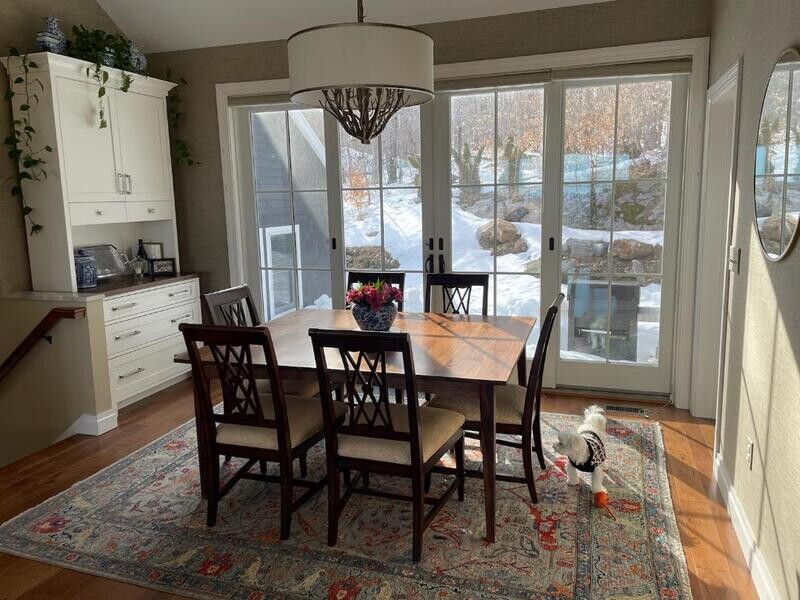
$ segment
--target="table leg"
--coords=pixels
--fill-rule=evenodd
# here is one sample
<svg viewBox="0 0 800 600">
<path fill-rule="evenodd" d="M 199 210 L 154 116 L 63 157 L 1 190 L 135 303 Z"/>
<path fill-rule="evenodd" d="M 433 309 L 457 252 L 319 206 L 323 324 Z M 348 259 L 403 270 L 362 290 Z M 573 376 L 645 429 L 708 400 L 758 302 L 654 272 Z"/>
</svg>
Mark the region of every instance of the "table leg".
<svg viewBox="0 0 800 600">
<path fill-rule="evenodd" d="M 200 419 L 197 418 L 198 412 L 198 407 L 202 406 L 203 401 L 198 396 L 198 386 L 193 384 L 194 396 L 196 433 L 198 454 L 199 470 L 201 497 L 205 500 L 208 496 L 208 472 L 209 462 L 207 454 L 207 445 L 204 435 L 203 429 L 200 424 Z"/>
<path fill-rule="evenodd" d="M 525 387 L 527 384 L 527 378 L 526 371 L 527 367 L 526 352 L 526 345 L 524 345 L 517 363 L 518 385 Z"/>
<path fill-rule="evenodd" d="M 480 390 L 480 408 L 481 430 L 480 434 L 483 465 L 486 535 L 486 540 L 492 544 L 495 540 L 495 502 L 496 482 L 495 478 L 496 472 L 496 435 L 494 389 L 494 385 L 481 385 Z"/>
</svg>

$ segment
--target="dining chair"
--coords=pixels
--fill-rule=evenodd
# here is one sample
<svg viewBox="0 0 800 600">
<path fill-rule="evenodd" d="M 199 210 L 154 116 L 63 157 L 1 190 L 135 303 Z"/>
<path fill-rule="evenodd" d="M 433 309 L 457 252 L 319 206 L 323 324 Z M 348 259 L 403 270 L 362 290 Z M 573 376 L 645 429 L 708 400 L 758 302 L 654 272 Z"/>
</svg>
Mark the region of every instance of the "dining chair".
<svg viewBox="0 0 800 600">
<path fill-rule="evenodd" d="M 374 282 L 379 279 L 392 285 L 399 288 L 403 292 L 405 292 L 405 272 L 390 271 L 386 272 L 367 272 L 349 271 L 347 279 L 347 289 L 349 290 L 355 282 L 360 282 L 365 284 Z M 397 302 L 398 311 L 402 312 L 404 301 Z"/>
<path fill-rule="evenodd" d="M 205 294 L 203 298 L 209 323 L 215 325 L 225 325 L 233 327 L 257 327 L 262 323 L 248 286 L 242 285 Z M 283 381 L 284 390 L 288 395 L 306 396 L 315 396 L 318 392 L 317 382 L 312 380 L 296 380 L 288 379 Z M 263 384 L 264 393 L 268 393 L 268 382 Z"/>
<path fill-rule="evenodd" d="M 432 291 L 433 287 L 441 288 L 443 307 L 443 313 L 462 314 L 468 314 L 473 289 L 477 287 L 482 288 L 482 300 L 481 315 L 488 316 L 489 275 L 485 273 L 481 274 L 471 274 L 435 273 L 426 275 L 426 280 L 424 306 L 424 312 L 431 312 L 432 298 Z"/>
<path fill-rule="evenodd" d="M 325 427 L 325 437 L 328 473 L 328 545 L 336 545 L 340 517 L 352 492 L 412 502 L 412 559 L 419 562 L 422 555 L 423 533 L 456 489 L 460 501 L 464 496 L 464 417 L 458 412 L 419 406 L 417 400 L 415 372 L 409 334 L 403 333 L 369 332 L 309 329 L 320 385 Z M 425 490 L 425 479 L 443 455 L 452 449 L 455 453 L 456 467 L 454 480 L 438 498 L 427 497 Z M 369 473 L 411 478 L 412 496 L 406 496 L 370 488 L 367 477 Z M 405 405 L 390 403 L 387 376 L 387 365 L 399 365 L 409 400 Z M 347 413 L 344 420 L 337 420 L 331 386 L 333 369 L 339 375 L 343 369 Z M 350 478 L 351 471 L 361 471 L 362 487 L 356 487 L 359 477 Z M 341 360 L 341 364 L 329 365 L 331 355 Z M 344 495 L 340 489 L 340 472 L 344 475 Z M 425 513 L 425 504 L 434 506 Z"/>
<path fill-rule="evenodd" d="M 560 292 L 548 309 L 540 331 L 526 387 L 514 384 L 499 385 L 494 387 L 496 423 L 496 433 L 521 436 L 521 442 L 497 438 L 497 444 L 521 449 L 525 477 L 497 474 L 496 480 L 527 484 L 532 501 L 536 504 L 537 500 L 531 454 L 536 453 L 540 467 L 545 469 L 540 420 L 542 379 L 548 346 L 554 324 L 561 304 L 565 296 Z M 478 398 L 462 395 L 446 395 L 436 394 L 429 403 L 431 407 L 456 411 L 462 414 L 465 418 L 464 428 L 475 437 L 480 428 L 480 407 Z M 483 476 L 476 472 L 466 472 L 470 476 Z"/>
<path fill-rule="evenodd" d="M 208 506 L 207 511 L 207 526 L 212 527 L 216 523 L 219 500 L 241 479 L 253 479 L 280 483 L 280 537 L 285 540 L 289 537 L 292 514 L 326 484 L 326 476 L 318 481 L 293 478 L 293 459 L 305 455 L 308 450 L 323 439 L 324 430 L 322 409 L 318 398 L 285 395 L 278 371 L 275 353 L 269 330 L 265 328 L 196 325 L 183 323 L 179 328 L 183 334 L 192 367 L 195 390 L 195 412 L 198 425 L 198 448 L 205 456 Z M 221 414 L 215 412 L 208 377 L 204 369 L 201 352 L 204 345 L 213 359 L 222 392 L 225 411 Z M 256 383 L 253 361 L 253 348 L 261 348 L 269 375 L 271 394 L 263 394 Z M 223 454 L 247 460 L 224 485 L 220 486 L 220 458 Z M 344 402 L 330 402 L 327 408 L 333 422 L 343 417 L 346 410 Z M 267 475 L 267 461 L 279 464 L 279 477 Z M 309 488 L 295 500 L 293 489 L 295 485 Z M 258 461 L 261 473 L 251 473 L 251 469 Z"/>
</svg>

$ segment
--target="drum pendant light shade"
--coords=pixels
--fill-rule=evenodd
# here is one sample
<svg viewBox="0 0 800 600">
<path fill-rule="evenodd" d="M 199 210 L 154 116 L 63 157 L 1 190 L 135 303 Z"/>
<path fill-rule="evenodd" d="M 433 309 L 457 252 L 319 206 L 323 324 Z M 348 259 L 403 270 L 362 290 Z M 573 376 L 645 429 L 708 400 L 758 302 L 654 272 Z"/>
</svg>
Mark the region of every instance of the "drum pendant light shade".
<svg viewBox="0 0 800 600">
<path fill-rule="evenodd" d="M 358 22 L 317 27 L 301 31 L 289 38 L 288 51 L 291 99 L 295 103 L 306 106 L 325 109 L 339 121 L 347 133 L 366 143 L 381 133 L 389 119 L 402 107 L 425 103 L 433 98 L 433 40 L 427 35 L 414 29 L 393 25 Z"/>
</svg>

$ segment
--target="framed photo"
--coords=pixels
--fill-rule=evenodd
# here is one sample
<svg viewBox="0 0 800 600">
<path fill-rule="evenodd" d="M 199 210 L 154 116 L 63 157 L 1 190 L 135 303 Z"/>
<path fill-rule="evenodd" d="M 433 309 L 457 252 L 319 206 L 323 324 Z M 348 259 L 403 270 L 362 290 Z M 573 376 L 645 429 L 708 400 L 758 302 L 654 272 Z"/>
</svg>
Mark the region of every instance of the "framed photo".
<svg viewBox="0 0 800 600">
<path fill-rule="evenodd" d="M 164 258 L 163 251 L 163 244 L 155 242 L 144 242 L 143 245 L 145 251 L 147 255 L 148 259 L 160 259 Z"/>
<path fill-rule="evenodd" d="M 149 268 L 149 273 L 151 276 L 174 275 L 176 274 L 176 266 L 174 258 L 164 258 L 154 259 L 152 258 L 148 260 Z"/>
</svg>

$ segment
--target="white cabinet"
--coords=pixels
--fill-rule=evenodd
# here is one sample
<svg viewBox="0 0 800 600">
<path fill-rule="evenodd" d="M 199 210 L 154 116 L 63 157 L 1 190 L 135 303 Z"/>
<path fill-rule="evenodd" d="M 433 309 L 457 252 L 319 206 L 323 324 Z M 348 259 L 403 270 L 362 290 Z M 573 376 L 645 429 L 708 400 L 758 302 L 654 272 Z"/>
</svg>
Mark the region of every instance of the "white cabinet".
<svg viewBox="0 0 800 600">
<path fill-rule="evenodd" d="M 112 95 L 114 110 L 112 117 L 115 136 L 119 141 L 120 155 L 122 168 L 124 197 L 126 201 L 170 202 L 173 196 L 165 102 L 163 98 L 140 94 L 130 91 L 126 93 L 116 90 Z"/>
<path fill-rule="evenodd" d="M 27 181 L 23 184 L 27 203 L 34 209 L 33 218 L 44 227 L 38 234 L 27 236 L 33 289 L 37 291 L 77 292 L 73 258 L 74 247 L 110 243 L 126 253 L 140 239 L 163 244 L 166 258 L 174 258 L 180 269 L 165 96 L 175 84 L 132 73 L 129 91 L 122 91 L 123 75 L 119 69 L 105 68 L 109 75 L 102 100 L 107 127 L 99 128 L 98 83 L 91 77 L 92 63 L 49 53 L 35 53 L 27 58 L 38 66 L 29 70 L 28 79 L 40 100 L 30 104 L 29 115 L 36 130 L 34 144 L 40 147 L 50 145 L 53 152 L 46 154 L 48 178 L 37 181 Z M 22 119 L 21 104 L 25 94 L 20 57 L 0 58 L 8 73 L 15 93 L 12 104 L 15 119 Z"/>
<path fill-rule="evenodd" d="M 61 143 L 59 148 L 64 170 L 64 179 L 68 202 L 103 202 L 124 201 L 126 197 L 122 193 L 122 169 L 111 127 L 100 129 L 98 125 L 97 92 L 98 86 L 88 80 L 82 81 L 60 77 L 56 77 L 56 102 Z M 115 110 L 109 98 L 105 98 L 107 113 Z"/>
</svg>

